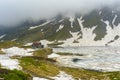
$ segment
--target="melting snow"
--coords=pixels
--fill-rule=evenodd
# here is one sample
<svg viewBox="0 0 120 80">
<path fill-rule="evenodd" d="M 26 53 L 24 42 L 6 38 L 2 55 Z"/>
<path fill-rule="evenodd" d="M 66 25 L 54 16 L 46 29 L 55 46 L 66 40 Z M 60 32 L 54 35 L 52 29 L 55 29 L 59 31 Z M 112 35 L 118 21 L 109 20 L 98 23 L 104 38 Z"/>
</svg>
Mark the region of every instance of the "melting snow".
<svg viewBox="0 0 120 80">
<path fill-rule="evenodd" d="M 66 72 L 61 71 L 60 72 L 57 76 L 53 77 L 50 77 L 51 79 L 56 80 L 74 80 L 72 76 L 65 73 Z M 36 77 L 33 77 L 33 80 L 48 80 L 48 79 Z"/>
<path fill-rule="evenodd" d="M 5 34 L 3 35 L 1 35 L 0 38 L 1 39 L 5 37 L 7 35 Z"/>
<path fill-rule="evenodd" d="M 33 80 L 48 80 L 48 79 L 36 77 L 33 77 Z"/>
<path fill-rule="evenodd" d="M 29 30 L 30 30 L 43 26 L 51 22 L 49 19 L 48 21 L 42 24 L 37 26 L 33 26 L 28 29 Z"/>
<path fill-rule="evenodd" d="M 48 47 L 47 43 L 48 44 L 54 43 L 52 42 L 54 41 L 51 42 L 47 40 L 40 40 L 41 44 L 45 45 L 44 46 L 44 47 Z"/>
<path fill-rule="evenodd" d="M 73 28 L 73 24 L 75 17 L 73 17 L 71 16 L 69 20 L 71 23 L 71 28 Z"/>
<path fill-rule="evenodd" d="M 79 18 L 78 17 L 78 21 L 81 29 L 82 35 L 81 34 L 77 35 L 79 34 L 77 32 L 73 34 L 74 33 L 69 32 L 71 33 L 73 37 L 68 39 L 64 41 L 63 40 L 64 44 L 60 45 L 63 47 L 72 46 L 105 46 L 105 44 L 106 44 L 112 40 L 114 40 L 114 39 L 116 35 L 120 36 L 120 26 L 119 28 L 120 24 L 119 23 L 116 27 L 114 24 L 115 21 L 117 17 L 117 16 L 116 14 L 112 22 L 113 26 L 114 25 L 113 29 L 109 24 L 109 21 L 105 21 L 101 20 L 103 22 L 107 25 L 106 28 L 107 29 L 106 33 L 107 33 L 104 38 L 100 39 L 102 40 L 94 41 L 94 39 L 96 36 L 97 35 L 93 33 L 93 32 L 97 26 L 93 26 L 92 28 L 85 28 L 82 23 L 85 21 L 81 18 L 83 17 Z M 120 46 L 120 38 L 118 39 L 113 42 L 107 45 L 114 46 Z M 76 40 L 76 38 L 79 43 L 73 43 L 73 40 Z M 78 39 L 79 36 L 83 36 L 81 37 L 83 38 Z"/>
<path fill-rule="evenodd" d="M 20 56 L 32 56 L 32 51 L 35 51 L 32 49 L 26 49 L 26 50 L 22 48 L 14 47 L 12 47 L 7 49 L 3 49 L 1 50 L 9 56 L 19 55 Z"/>
<path fill-rule="evenodd" d="M 5 54 L 4 55 L 0 55 L 0 63 L 3 68 L 6 68 L 11 70 L 16 69 L 20 70 L 23 68 L 19 66 L 19 61 L 16 59 L 12 59 L 9 57 L 13 56 L 17 56 L 15 55 L 22 56 L 32 56 L 32 55 L 31 51 L 35 51 L 32 49 L 26 49 L 26 50 L 21 48 L 15 47 L 10 47 L 12 48 L 5 49 L 1 49 Z"/>
<path fill-rule="evenodd" d="M 112 24 L 115 26 L 114 24 L 116 19 L 117 19 L 118 16 L 116 14 L 112 22 Z"/>
<path fill-rule="evenodd" d="M 60 25 L 58 29 L 55 31 L 57 32 L 61 30 L 64 26 L 65 25 Z"/>
<path fill-rule="evenodd" d="M 61 48 L 53 48 L 53 50 L 55 53 L 58 52 L 66 52 L 76 54 L 76 53 L 79 54 L 83 54 L 83 56 L 61 56 L 56 59 L 60 64 L 61 65 L 69 67 L 82 68 L 94 70 L 103 71 L 120 71 L 120 47 L 104 47 L 100 46 L 102 47 L 77 47 Z M 77 59 L 78 60 L 77 62 L 73 62 L 73 59 Z"/>
<path fill-rule="evenodd" d="M 53 53 L 49 55 L 48 54 L 48 58 L 55 58 L 60 57 L 60 55 Z"/>
<path fill-rule="evenodd" d="M 57 76 L 53 77 L 51 77 L 51 79 L 58 80 L 74 80 L 72 76 L 65 73 L 66 72 L 61 71 Z"/>
<path fill-rule="evenodd" d="M 72 46 L 70 45 L 75 46 L 80 44 L 78 43 L 73 43 L 75 39 L 76 40 L 79 38 L 78 33 L 80 32 L 71 32 L 70 30 L 70 34 L 72 35 L 72 38 L 67 39 L 63 41 L 60 41 L 65 43 L 59 46 Z"/>
<path fill-rule="evenodd" d="M 28 43 L 23 46 L 31 46 L 32 44 L 33 43 Z"/>
</svg>

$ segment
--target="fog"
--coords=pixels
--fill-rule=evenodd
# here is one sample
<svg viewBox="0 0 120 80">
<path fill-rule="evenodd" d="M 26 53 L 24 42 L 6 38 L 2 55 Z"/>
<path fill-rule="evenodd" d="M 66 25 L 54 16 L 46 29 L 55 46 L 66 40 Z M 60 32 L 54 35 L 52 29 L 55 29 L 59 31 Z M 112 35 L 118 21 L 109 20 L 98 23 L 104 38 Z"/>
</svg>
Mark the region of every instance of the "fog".
<svg viewBox="0 0 120 80">
<path fill-rule="evenodd" d="M 41 19 L 44 18 L 49 18 L 54 16 L 59 13 L 69 12 L 70 13 L 81 12 L 79 13 L 84 14 L 88 13 L 94 9 L 98 9 L 105 6 L 113 7 L 115 4 L 120 2 L 119 0 L 0 0 L 0 25 L 9 26 L 7 27 L 15 25 L 26 20 L 32 20 L 36 21 Z"/>
</svg>

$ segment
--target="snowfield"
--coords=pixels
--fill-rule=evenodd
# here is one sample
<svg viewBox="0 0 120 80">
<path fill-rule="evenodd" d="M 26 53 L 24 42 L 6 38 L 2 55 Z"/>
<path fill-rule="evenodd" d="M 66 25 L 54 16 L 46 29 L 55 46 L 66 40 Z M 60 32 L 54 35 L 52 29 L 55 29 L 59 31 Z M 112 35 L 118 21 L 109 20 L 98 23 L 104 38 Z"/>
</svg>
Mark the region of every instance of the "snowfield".
<svg viewBox="0 0 120 80">
<path fill-rule="evenodd" d="M 5 49 L 1 49 L 1 51 L 2 51 L 6 54 L 0 55 L 0 63 L 3 68 L 6 68 L 11 70 L 16 69 L 21 70 L 22 68 L 23 67 L 19 66 L 19 61 L 16 59 L 12 59 L 9 57 L 16 56 L 32 56 L 32 51 L 35 51 L 32 49 L 26 49 L 26 50 L 22 48 L 14 47 L 10 47 L 12 48 Z"/>
<path fill-rule="evenodd" d="M 120 71 L 120 47 L 104 47 L 100 46 L 102 47 L 76 47 L 60 48 L 53 48 L 54 53 L 61 52 L 66 52 L 76 54 L 83 54 L 83 56 L 61 56 L 57 58 L 57 62 L 61 65 L 67 67 L 83 68 L 86 69 L 94 70 L 106 72 L 107 71 Z"/>
<path fill-rule="evenodd" d="M 114 27 L 112 28 L 109 21 L 108 20 L 104 21 L 105 20 L 101 19 L 102 22 L 106 24 L 106 35 L 100 40 L 96 41 L 94 40 L 96 36 L 96 34 L 94 32 L 95 28 L 96 30 L 97 25 L 92 27 L 93 28 L 86 28 L 83 24 L 84 20 L 85 21 L 82 16 L 79 18 L 77 18 L 77 20 L 80 26 L 81 32 L 83 34 L 79 34 L 80 31 L 76 32 L 71 32 L 70 30 L 70 35 L 71 33 L 72 37 L 65 40 L 60 40 L 57 42 L 63 42 L 65 43 L 59 46 L 64 47 L 72 47 L 70 46 L 74 47 L 79 46 L 77 47 L 82 46 L 107 46 L 105 45 L 112 46 L 120 46 L 120 37 L 119 39 L 120 35 L 120 24 L 117 25 L 117 27 L 114 23 L 118 17 L 119 16 L 115 15 L 112 21 L 112 23 Z M 73 28 L 74 17 L 70 17 L 71 27 Z M 63 27 L 65 27 L 60 25 L 59 29 L 55 32 L 57 32 L 63 28 Z M 77 43 L 74 43 L 74 41 L 77 41 Z M 82 38 L 79 37 L 83 36 L 82 37 Z"/>
<path fill-rule="evenodd" d="M 13 47 L 6 49 L 2 49 L 3 52 L 6 53 L 7 56 L 16 56 L 14 55 L 23 56 L 32 56 L 32 51 L 35 51 L 32 49 L 26 49 L 26 50 L 22 48 L 14 47 Z"/>
</svg>

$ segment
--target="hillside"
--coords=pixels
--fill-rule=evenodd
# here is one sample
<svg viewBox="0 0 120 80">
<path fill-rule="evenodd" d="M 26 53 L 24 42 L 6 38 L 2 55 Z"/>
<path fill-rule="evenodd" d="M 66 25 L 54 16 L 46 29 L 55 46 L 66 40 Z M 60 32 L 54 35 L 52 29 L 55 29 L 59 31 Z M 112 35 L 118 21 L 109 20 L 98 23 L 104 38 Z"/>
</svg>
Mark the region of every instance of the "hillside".
<svg viewBox="0 0 120 80">
<path fill-rule="evenodd" d="M 26 22 L 16 27 L 14 27 L 11 29 L 5 30 L 5 31 L 0 33 L 2 37 L 1 40 L 1 41 L 6 40 L 14 40 L 19 42 L 26 43 L 35 41 L 39 41 L 44 39 L 50 41 L 56 41 L 65 43 L 62 45 L 68 46 L 68 44 L 73 44 L 69 46 L 99 46 L 116 45 L 116 43 L 119 47 L 120 41 L 120 31 L 119 27 L 120 19 L 120 12 L 116 9 L 111 9 L 107 7 L 97 10 L 94 10 L 88 14 L 84 15 L 82 15 L 78 13 L 70 15 L 66 14 L 67 15 L 60 14 L 48 20 L 40 20 L 40 21 L 36 23 L 30 22 Z"/>
</svg>

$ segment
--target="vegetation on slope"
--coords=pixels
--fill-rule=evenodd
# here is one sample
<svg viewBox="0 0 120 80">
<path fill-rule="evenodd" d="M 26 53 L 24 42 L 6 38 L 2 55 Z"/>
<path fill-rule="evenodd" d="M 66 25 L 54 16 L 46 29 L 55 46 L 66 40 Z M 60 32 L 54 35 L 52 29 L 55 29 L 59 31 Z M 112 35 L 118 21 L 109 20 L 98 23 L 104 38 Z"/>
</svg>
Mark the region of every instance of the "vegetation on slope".
<svg viewBox="0 0 120 80">
<path fill-rule="evenodd" d="M 0 69 L 0 76 L 1 80 L 3 79 L 4 80 L 30 80 L 31 78 L 31 76 L 30 75 L 18 70 L 12 70 Z"/>
</svg>

